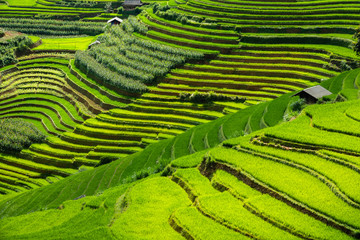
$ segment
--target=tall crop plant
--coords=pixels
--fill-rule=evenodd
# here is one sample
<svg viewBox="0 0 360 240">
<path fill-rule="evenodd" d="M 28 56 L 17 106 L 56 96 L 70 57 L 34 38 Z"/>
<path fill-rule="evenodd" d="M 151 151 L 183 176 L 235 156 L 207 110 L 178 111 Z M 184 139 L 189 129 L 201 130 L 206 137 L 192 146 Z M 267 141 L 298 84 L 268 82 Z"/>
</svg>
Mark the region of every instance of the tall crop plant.
<svg viewBox="0 0 360 240">
<path fill-rule="evenodd" d="M 163 76 L 173 68 L 184 63 L 190 59 L 201 59 L 204 54 L 193 51 L 185 50 L 164 45 L 147 40 L 142 40 L 131 34 L 135 32 L 142 33 L 146 33 L 148 29 L 145 25 L 140 22 L 134 17 L 130 17 L 119 26 L 109 26 L 104 34 L 98 38 L 100 44 L 93 46 L 85 52 L 78 52 L 75 56 L 75 65 L 89 76 L 101 82 L 115 86 L 126 91 L 142 93 L 147 90 L 146 84 L 152 84 L 156 83 L 157 78 Z"/>
<path fill-rule="evenodd" d="M 40 143 L 44 141 L 46 136 L 42 133 L 33 125 L 20 119 L 0 119 L 0 152 L 20 152 L 22 149 L 27 148 L 33 143 Z"/>
</svg>

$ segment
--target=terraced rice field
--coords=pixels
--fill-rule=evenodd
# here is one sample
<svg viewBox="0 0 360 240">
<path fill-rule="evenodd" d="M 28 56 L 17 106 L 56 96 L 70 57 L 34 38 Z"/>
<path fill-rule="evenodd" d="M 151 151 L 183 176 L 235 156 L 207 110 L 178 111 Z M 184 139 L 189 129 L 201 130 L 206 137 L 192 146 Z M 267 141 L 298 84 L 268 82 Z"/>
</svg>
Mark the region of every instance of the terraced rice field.
<svg viewBox="0 0 360 240">
<path fill-rule="evenodd" d="M 106 205 L 109 212 L 95 221 L 99 228 L 104 228 L 101 233 L 108 238 L 120 237 L 137 239 L 146 236 L 152 238 L 161 235 L 166 238 L 179 239 L 183 236 L 190 239 L 248 239 L 252 238 L 279 239 L 354 239 L 360 228 L 359 221 L 359 163 L 358 134 L 351 129 L 358 129 L 358 99 L 342 103 L 308 106 L 296 120 L 245 136 L 224 141 L 222 145 L 174 160 L 163 174 L 170 177 L 156 176 L 137 182 L 114 187 L 96 196 L 85 197 L 80 200 L 66 202 L 61 208 L 62 217 L 45 229 L 40 224 L 56 214 L 61 214 L 50 210 L 22 215 L 40 208 L 50 208 L 67 199 L 72 199 L 83 194 L 88 195 L 116 185 L 118 173 L 124 168 L 124 161 L 119 161 L 73 176 L 44 188 L 23 194 L 22 198 L 6 200 L 2 202 L 2 216 L 18 216 L 13 218 L 4 218 L 1 230 L 8 237 L 35 237 L 45 238 L 55 233 L 66 238 L 73 231 L 58 231 L 66 228 L 65 221 L 73 222 L 72 216 L 76 216 L 77 221 L 85 223 L 87 214 L 102 214 Z M 19 229 L 16 224 L 26 221 L 31 216 L 37 216 L 31 228 Z M 41 199 L 42 194 L 51 192 L 54 197 Z M 94 233 L 83 231 L 78 236 L 86 237 Z M 347 127 L 339 123 L 336 116 L 341 116 Z M 65 214 L 66 209 L 72 209 L 73 215 Z M 85 206 L 81 212 L 79 205 Z M 104 235 L 105 232 L 111 232 L 111 235 Z M 152 226 L 150 232 L 148 223 Z M 328 115 L 335 116 L 329 119 Z M 67 181 L 74 183 L 69 185 Z"/>
<path fill-rule="evenodd" d="M 149 146 L 143 154 L 148 154 L 145 165 L 155 169 L 165 165 L 172 159 L 215 146 L 224 140 L 253 132 L 259 129 L 275 125 L 282 120 L 284 115 L 289 107 L 290 93 L 270 102 L 246 108 L 251 103 L 256 103 L 258 99 L 247 100 L 246 104 L 217 102 L 213 105 L 185 103 L 171 98 L 161 101 L 161 95 L 150 92 L 143 94 L 139 99 L 122 95 L 101 85 L 84 74 L 75 66 L 73 61 L 56 54 L 44 55 L 36 54 L 29 58 L 25 58 L 15 66 L 7 68 L 3 73 L 2 88 L 1 117 L 21 117 L 29 120 L 49 135 L 53 135 L 46 144 L 34 145 L 29 150 L 25 150 L 16 159 L 24 159 L 50 166 L 65 167 L 74 172 L 81 165 L 92 167 L 96 166 L 105 157 L 112 159 L 121 158 L 143 150 L 146 146 L 159 140 L 167 139 L 160 148 Z M 358 70 L 350 73 L 345 73 L 336 79 L 342 80 L 346 78 L 348 83 L 344 87 L 338 82 L 335 87 L 328 86 L 334 93 L 338 92 L 343 88 L 352 87 L 357 84 Z M 238 113 L 224 117 L 217 121 L 213 120 L 223 116 L 223 112 L 232 112 L 240 108 L 245 108 Z M 298 79 L 298 84 L 292 91 L 306 86 L 306 81 Z M 171 139 L 189 129 L 179 140 Z M 211 121 L 209 125 L 192 128 L 197 125 L 206 123 Z M 183 71 L 189 71 L 186 64 Z M 156 154 L 162 151 L 161 158 Z M 196 65 L 200 69 L 204 65 Z M 289 81 L 293 86 L 295 81 Z M 162 83 L 156 87 L 161 88 Z"/>
<path fill-rule="evenodd" d="M 154 132 L 159 131 L 161 122 L 153 121 L 153 127 L 149 127 L 151 119 L 141 120 L 141 113 L 138 122 L 133 119 L 131 124 L 123 125 L 121 115 L 125 114 L 126 110 L 112 110 L 107 114 L 101 114 L 94 118 L 87 119 L 82 125 L 76 125 L 75 131 L 62 133 L 60 139 L 53 137 L 48 139 L 47 144 L 33 144 L 29 150 L 23 150 L 20 157 L 2 156 L 2 162 L 7 163 L 12 161 L 16 164 L 24 162 L 28 164 L 42 163 L 49 176 L 59 174 L 51 167 L 61 167 L 66 170 L 75 172 L 79 166 L 84 165 L 91 169 L 94 165 L 98 164 L 101 157 L 123 157 L 115 162 L 85 172 L 83 178 L 79 173 L 68 177 L 69 179 L 50 186 L 43 191 L 54 191 L 57 199 L 50 198 L 44 201 L 41 206 L 47 208 L 60 204 L 67 199 L 72 199 L 85 193 L 78 190 L 76 195 L 73 190 L 74 185 L 68 185 L 68 181 L 78 181 L 86 191 L 86 195 L 93 195 L 122 183 L 126 183 L 159 171 L 171 162 L 174 167 L 179 160 L 193 168 L 193 159 L 201 159 L 208 149 L 216 147 L 221 143 L 246 134 L 255 133 L 261 129 L 276 125 L 289 115 L 291 111 L 290 105 L 297 99 L 290 93 L 272 101 L 252 106 L 221 118 L 192 128 L 186 131 L 180 127 L 187 127 L 175 122 L 172 128 L 164 128 L 160 134 Z M 324 86 L 350 100 L 357 100 L 357 89 L 353 86 L 359 86 L 359 70 L 353 70 L 323 82 Z M 316 114 L 318 110 L 306 110 L 306 115 Z M 348 113 L 357 120 L 355 109 Z M 38 205 L 29 206 L 30 211 L 37 210 Z M 332 113 L 333 119 L 339 119 L 338 114 Z M 314 136 L 321 141 L 325 136 Z M 195 157 L 185 157 L 196 152 Z M 347 149 L 355 149 L 356 143 Z M 319 110 L 327 105 L 319 105 Z M 320 122 L 313 120 L 314 126 Z M 346 120 L 339 121 L 339 126 Z M 157 143 L 161 138 L 168 138 Z M 352 132 L 352 129 L 348 128 L 347 132 Z M 295 136 L 291 139 L 296 139 L 301 137 Z M 318 128 L 325 129 L 320 124 Z M 33 193 L 24 193 L 25 196 Z M 288 130 L 295 133 L 299 131 Z M 329 110 L 324 110 L 325 114 Z M 110 120 L 115 120 L 111 124 Z M 340 145 L 340 140 L 336 144 Z M 69 196 L 69 192 L 74 194 Z M 331 108 L 332 104 L 327 107 Z"/>
<path fill-rule="evenodd" d="M 356 1 L 325 0 L 307 1 L 172 0 L 141 7 L 144 11 L 135 17 L 122 12 L 103 11 L 110 6 L 107 1 L 91 1 L 29 0 L 21 1 L 8 0 L 0 4 L 0 27 L 30 34 L 35 43 L 26 55 L 17 54 L 18 63 L 0 69 L 0 118 L 21 118 L 33 124 L 48 137 L 46 142 L 34 144 L 17 154 L 0 153 L 0 239 L 90 239 L 182 239 L 358 239 L 360 231 L 360 185 L 359 109 L 360 63 L 352 48 L 356 40 L 352 38 L 360 19 L 360 3 Z M 321 100 L 324 104 L 316 104 L 296 111 L 294 106 L 304 104 L 294 94 L 305 88 L 319 84 L 332 92 L 331 96 Z M 103 27 L 106 20 L 115 17 L 130 17 L 119 26 Z M 217 100 L 195 101 L 197 97 L 210 92 Z M 120 2 L 112 2 L 111 9 L 120 6 Z M 88 45 L 97 39 L 101 44 Z"/>
<path fill-rule="evenodd" d="M 337 1 L 327 2 L 279 2 L 275 3 L 252 1 L 243 2 L 221 1 L 170 1 L 167 7 L 160 7 L 156 10 L 149 10 L 139 18 L 150 28 L 146 34 L 136 36 L 168 44 L 200 50 L 208 54 L 208 62 L 201 64 L 188 64 L 181 68 L 174 70 L 157 86 L 151 89 L 153 93 L 165 98 L 175 98 L 177 93 L 183 91 L 198 91 L 203 92 L 212 91 L 228 95 L 239 95 L 244 96 L 253 101 L 261 101 L 273 99 L 283 94 L 309 86 L 315 85 L 320 81 L 336 75 L 340 71 L 339 66 L 341 59 L 356 56 L 348 51 L 353 41 L 351 38 L 357 26 L 352 19 L 356 16 L 358 4 L 353 2 L 342 3 Z M 181 23 L 170 18 L 177 14 L 189 19 Z"/>
<path fill-rule="evenodd" d="M 78 17 L 84 17 L 95 16 L 101 13 L 104 10 L 100 8 L 86 7 L 81 8 L 75 7 L 68 7 L 60 4 L 60 1 L 53 1 L 43 0 L 37 1 L 33 0 L 23 1 L 9 0 L 1 3 L 0 8 L 0 12 L 2 17 L 15 18 L 21 17 L 28 18 L 40 18 L 52 16 L 55 18 L 75 19 Z"/>
</svg>

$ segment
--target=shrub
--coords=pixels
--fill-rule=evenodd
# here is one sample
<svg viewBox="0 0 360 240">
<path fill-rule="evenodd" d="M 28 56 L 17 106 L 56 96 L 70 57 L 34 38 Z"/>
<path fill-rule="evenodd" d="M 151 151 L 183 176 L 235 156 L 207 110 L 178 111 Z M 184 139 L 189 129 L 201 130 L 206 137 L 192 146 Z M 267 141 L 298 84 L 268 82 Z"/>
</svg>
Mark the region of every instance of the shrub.
<svg viewBox="0 0 360 240">
<path fill-rule="evenodd" d="M 290 104 L 290 108 L 292 111 L 299 112 L 305 107 L 305 99 L 300 99 Z"/>
<path fill-rule="evenodd" d="M 15 56 L 15 51 L 17 54 L 21 54 L 26 52 L 29 51 L 29 47 L 32 43 L 32 42 L 28 37 L 22 36 L 17 36 L 17 37 L 4 41 L 0 42 L 0 67 L 1 67 L 18 62 Z"/>
<path fill-rule="evenodd" d="M 196 103 L 210 103 L 214 101 L 227 101 L 240 102 L 242 103 L 246 101 L 246 98 L 236 96 L 236 97 L 227 96 L 222 94 L 216 93 L 212 92 L 214 91 L 206 92 L 203 93 L 201 92 L 196 91 L 192 93 L 185 92 L 181 92 L 179 96 L 181 100 Z"/>
<path fill-rule="evenodd" d="M 44 142 L 46 138 L 44 134 L 41 132 L 33 125 L 20 119 L 0 119 L 0 152 L 20 152 L 22 149 L 27 148 L 33 143 L 40 143 Z"/>
<path fill-rule="evenodd" d="M 106 164 L 107 164 L 118 159 L 117 157 L 108 156 L 104 156 L 100 158 L 100 162 L 95 166 L 100 166 Z"/>
</svg>

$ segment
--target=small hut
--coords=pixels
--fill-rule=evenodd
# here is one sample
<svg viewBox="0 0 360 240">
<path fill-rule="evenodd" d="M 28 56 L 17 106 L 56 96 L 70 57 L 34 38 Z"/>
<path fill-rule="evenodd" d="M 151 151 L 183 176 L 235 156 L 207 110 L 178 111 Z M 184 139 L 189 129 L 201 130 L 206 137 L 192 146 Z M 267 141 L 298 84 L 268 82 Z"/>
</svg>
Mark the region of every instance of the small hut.
<svg viewBox="0 0 360 240">
<path fill-rule="evenodd" d="M 126 10 L 126 11 L 135 9 L 137 6 L 141 6 L 144 4 L 140 1 L 142 0 L 125 0 L 122 6 L 123 6 L 124 10 Z"/>
<path fill-rule="evenodd" d="M 111 23 L 111 25 L 117 25 L 121 23 L 122 23 L 123 20 L 117 17 L 115 17 L 113 18 L 108 21 L 107 22 L 107 23 Z"/>
<path fill-rule="evenodd" d="M 89 44 L 88 48 L 89 50 L 92 46 L 100 44 L 100 41 L 96 40 L 96 41 L 90 44 Z"/>
<path fill-rule="evenodd" d="M 319 85 L 318 85 L 305 89 L 294 95 L 295 96 L 299 95 L 301 97 L 299 98 L 305 99 L 307 104 L 311 104 L 315 103 L 321 98 L 325 96 L 331 95 L 332 93 L 323 87 Z"/>
</svg>

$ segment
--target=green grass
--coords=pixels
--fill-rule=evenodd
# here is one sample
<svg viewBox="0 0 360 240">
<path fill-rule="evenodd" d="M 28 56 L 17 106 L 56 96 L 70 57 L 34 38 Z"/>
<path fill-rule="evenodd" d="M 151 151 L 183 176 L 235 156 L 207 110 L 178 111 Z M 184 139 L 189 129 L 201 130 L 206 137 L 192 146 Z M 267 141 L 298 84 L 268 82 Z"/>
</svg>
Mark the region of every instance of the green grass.
<svg viewBox="0 0 360 240">
<path fill-rule="evenodd" d="M 211 185 L 209 180 L 207 178 L 200 174 L 199 170 L 195 168 L 189 168 L 187 169 L 177 169 L 173 176 L 181 181 L 185 183 L 185 185 L 194 197 L 200 196 L 201 195 L 216 194 L 217 192 Z"/>
<path fill-rule="evenodd" d="M 171 214 L 175 209 L 188 206 L 191 204 L 185 192 L 178 186 L 167 178 L 163 178 L 155 177 L 156 178 L 149 179 L 135 185 L 124 197 L 125 205 L 117 209 L 118 214 L 115 218 L 111 228 L 115 236 L 127 239 L 155 239 L 160 235 L 165 239 L 182 239 L 180 235 L 168 224 L 168 220 Z M 148 224 L 155 226 L 149 229 Z M 126 207 L 126 211 L 122 210 Z"/>
<path fill-rule="evenodd" d="M 22 6 L 34 6 L 36 4 L 36 0 L 25 0 L 20 2 L 22 3 L 20 3 L 16 0 L 9 0 L 7 1 L 11 7 L 11 5 Z"/>
<path fill-rule="evenodd" d="M 198 239 L 206 239 L 211 240 L 222 239 L 226 240 L 229 239 L 237 239 L 241 240 L 252 239 L 233 231 L 203 215 L 194 207 L 190 207 L 188 208 L 182 208 L 177 210 L 172 217 L 173 221 L 185 232 L 193 238 Z"/>
<path fill-rule="evenodd" d="M 91 36 L 89 37 L 66 38 L 43 38 L 42 40 L 42 44 L 34 49 L 35 50 L 75 50 L 73 51 L 80 50 L 86 50 L 89 44 L 90 44 L 96 40 L 98 36 Z"/>
<path fill-rule="evenodd" d="M 340 104 L 308 107 L 296 120 L 271 129 L 264 129 L 284 121 L 295 90 L 314 85 L 341 70 L 331 64 L 344 60 L 358 59 L 350 48 L 344 47 L 351 42 L 351 30 L 356 28 L 360 4 L 337 1 L 269 2 L 240 1 L 230 2 L 198 1 L 172 1 L 168 3 L 175 12 L 207 17 L 206 22 L 215 22 L 201 25 L 193 20 L 185 24 L 160 18 L 150 11 L 150 18 L 141 20 L 154 27 L 147 35 L 133 34 L 138 37 L 173 46 L 206 52 L 207 62 L 187 65 L 172 71 L 159 85 L 149 87 L 150 92 L 141 96 L 139 101 L 121 110 L 131 100 L 89 78 L 72 64 L 73 75 L 65 60 L 50 58 L 20 62 L 18 66 L 23 75 L 45 77 L 52 67 L 58 69 L 53 75 L 70 78 L 66 82 L 96 102 L 92 105 L 99 110 L 115 108 L 77 126 L 76 131 L 64 133 L 60 138 L 49 138 L 49 145 L 34 145 L 23 153 L 33 157 L 35 162 L 9 156 L 0 156 L 0 191 L 25 190 L 24 183 L 31 187 L 35 183 L 26 179 L 25 175 L 40 176 L 46 186 L 7 197 L 0 197 L 0 232 L 8 239 L 50 239 L 55 236 L 60 239 L 157 239 L 161 236 L 168 239 L 179 239 L 183 236 L 196 239 L 249 239 L 249 235 L 261 239 L 291 239 L 295 238 L 344 239 L 352 238 L 333 228 L 341 226 L 351 235 L 359 231 L 359 162 L 356 156 L 360 153 L 358 123 L 360 119 L 357 101 Z M 47 114 L 55 120 L 57 111 L 73 127 L 70 111 L 79 124 L 84 120 L 76 102 L 72 104 L 59 97 L 40 94 L 41 100 L 32 94 L 22 94 L 0 103 L 1 107 L 10 106 L 23 110 L 36 110 Z M 24 8 L 1 5 L 1 12 L 47 15 L 54 17 L 75 16 L 103 10 L 99 9 L 62 8 L 53 4 L 47 7 L 38 2 L 27 0 L 20 2 L 9 0 L 10 6 L 23 6 Z M 179 102 L 178 93 L 196 91 L 219 91 L 229 96 L 247 96 L 245 104 L 228 102 L 200 105 Z M 357 99 L 358 70 L 341 75 L 323 84 L 332 91 L 352 99 Z M 42 45 L 34 50 L 85 50 L 95 37 L 75 38 L 44 38 Z M 19 94 L 30 90 L 36 80 L 21 80 L 14 75 L 3 77 L 4 84 L 16 79 Z M 95 164 L 104 156 L 121 158 L 111 163 L 94 168 Z M 34 107 L 22 107 L 11 101 L 23 99 Z M 226 44 L 239 37 L 235 30 L 242 32 L 241 44 Z M 138 181 L 145 176 L 154 174 L 164 169 L 163 177 L 155 176 Z M 280 193 L 279 201 L 256 190 L 273 194 Z M 55 111 L 37 106 L 44 105 L 48 99 Z M 46 185 L 45 176 L 57 183 Z M 297 210 L 301 208 L 310 211 L 308 216 Z M 265 184 L 264 189 L 253 183 L 260 181 Z M 232 139 L 246 134 L 251 134 L 248 138 Z M 62 164 L 75 169 L 54 167 Z M 225 43 L 212 43 L 222 39 L 229 40 Z M 329 221 L 329 226 L 314 217 Z M 57 119 L 54 124 L 65 130 Z M 87 197 L 72 201 L 84 193 Z M 47 80 L 48 85 L 56 83 Z M 11 113 L 3 116 L 17 116 Z M 46 161 L 49 165 L 37 163 Z"/>
<path fill-rule="evenodd" d="M 321 222 L 316 220 L 308 215 L 304 214 L 273 198 L 268 195 L 262 195 L 261 197 L 250 199 L 246 204 L 256 209 L 261 215 L 266 217 L 282 225 L 286 226 L 290 229 L 295 229 L 296 232 L 301 233 L 306 236 L 311 236 L 316 238 L 325 239 L 352 239 L 352 238 L 339 231 L 332 228 Z"/>
<path fill-rule="evenodd" d="M 246 233 L 250 236 L 257 237 L 263 239 L 301 239 L 294 236 L 289 233 L 278 228 L 269 223 L 245 209 L 237 199 L 233 197 L 228 193 L 223 193 L 217 195 L 200 197 L 198 202 L 199 204 L 199 208 L 207 214 L 215 218 L 215 219 L 231 229 L 234 229 L 242 233 Z"/>
<path fill-rule="evenodd" d="M 222 149 L 219 148 L 211 151 L 212 156 L 218 161 L 227 163 L 233 165 L 235 168 L 244 170 L 254 178 L 264 183 L 269 187 L 283 193 L 295 200 L 306 205 L 339 221 L 358 228 L 360 227 L 358 209 L 350 206 L 336 196 L 335 196 L 333 192 L 317 178 L 300 170 L 277 162 L 232 150 Z M 312 195 L 316 192 L 316 198 Z M 343 211 L 338 211 L 337 209 L 341 209 Z M 287 179 L 287 181 L 283 181 L 283 179 Z M 241 158 L 241 161 L 236 160 Z"/>
<path fill-rule="evenodd" d="M 287 162 L 289 162 L 289 164 L 294 163 L 293 166 L 305 171 L 327 183 L 328 186 L 332 186 L 334 192 L 337 191 L 342 192 L 338 194 L 338 196 L 342 195 L 343 197 L 352 199 L 355 202 L 360 202 L 360 196 L 356 190 L 355 191 L 357 185 L 360 180 L 359 178 L 359 174 L 348 166 L 345 166 L 338 162 L 330 161 L 328 159 L 315 156 L 311 154 L 300 153 L 262 146 L 260 147 L 255 145 L 249 144 L 244 141 L 240 146 L 250 150 L 250 151 L 255 153 L 258 152 L 265 155 L 274 156 Z"/>
<path fill-rule="evenodd" d="M 211 180 L 213 186 L 218 186 L 225 187 L 229 193 L 230 193 L 237 198 L 242 200 L 246 200 L 250 199 L 255 198 L 261 195 L 261 193 L 252 188 L 244 183 L 244 182 L 240 181 L 234 176 L 222 170 L 217 170 L 213 176 Z"/>
</svg>

